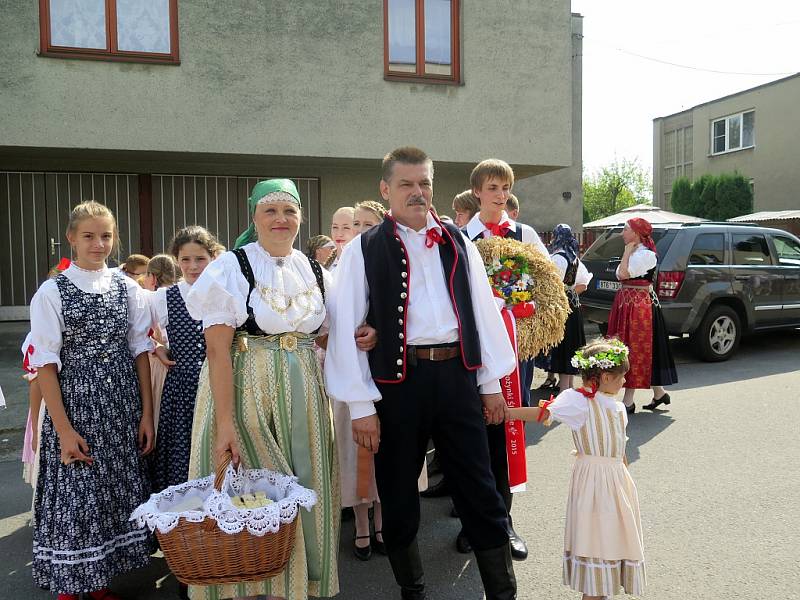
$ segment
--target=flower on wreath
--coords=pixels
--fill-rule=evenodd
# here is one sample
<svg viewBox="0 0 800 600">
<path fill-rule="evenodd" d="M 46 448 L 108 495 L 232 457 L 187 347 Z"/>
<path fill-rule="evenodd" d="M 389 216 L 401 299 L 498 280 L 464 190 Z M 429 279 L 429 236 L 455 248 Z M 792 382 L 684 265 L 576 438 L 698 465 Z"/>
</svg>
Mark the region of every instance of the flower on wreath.
<svg viewBox="0 0 800 600">
<path fill-rule="evenodd" d="M 585 357 L 581 349 L 577 351 L 571 361 L 573 367 L 580 370 L 599 369 L 603 370 L 610 369 L 620 366 L 628 357 L 629 353 L 629 349 L 624 343 L 617 339 L 609 340 L 610 347 L 609 351 L 595 354 L 589 357 Z"/>
<path fill-rule="evenodd" d="M 476 245 L 483 261 L 489 284 L 495 297 L 502 299 L 506 307 L 516 317 L 517 349 L 520 360 L 533 357 L 552 348 L 563 339 L 565 322 L 570 310 L 564 288 L 562 277 L 551 260 L 532 245 L 510 238 L 494 236 L 476 241 Z"/>
</svg>

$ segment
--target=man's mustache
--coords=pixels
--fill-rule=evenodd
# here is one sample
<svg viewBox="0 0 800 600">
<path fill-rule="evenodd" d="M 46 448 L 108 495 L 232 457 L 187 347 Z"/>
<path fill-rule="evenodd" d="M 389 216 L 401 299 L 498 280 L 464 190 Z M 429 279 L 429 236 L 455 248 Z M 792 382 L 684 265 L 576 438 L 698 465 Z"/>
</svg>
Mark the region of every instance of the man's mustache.
<svg viewBox="0 0 800 600">
<path fill-rule="evenodd" d="M 425 197 L 421 196 L 417 196 L 410 198 L 407 202 L 407 206 L 426 205 Z"/>
</svg>

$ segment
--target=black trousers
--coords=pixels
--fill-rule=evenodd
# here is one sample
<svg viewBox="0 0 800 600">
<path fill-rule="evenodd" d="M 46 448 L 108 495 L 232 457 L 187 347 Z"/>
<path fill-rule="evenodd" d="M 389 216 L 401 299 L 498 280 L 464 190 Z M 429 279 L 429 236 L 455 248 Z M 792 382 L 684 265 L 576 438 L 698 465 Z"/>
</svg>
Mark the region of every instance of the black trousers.
<svg viewBox="0 0 800 600">
<path fill-rule="evenodd" d="M 377 384 L 383 398 L 376 405 L 381 431 L 380 449 L 375 457 L 376 477 L 383 513 L 383 537 L 388 550 L 405 548 L 415 540 L 420 522 L 420 509 L 417 481 L 422 468 L 429 438 L 434 440 L 441 466 L 467 537 L 475 550 L 489 550 L 508 543 L 507 510 L 497 490 L 491 467 L 485 422 L 474 372 L 467 371 L 459 358 L 443 361 L 419 360 L 416 366 L 409 366 L 406 380 L 399 384 Z"/>
<path fill-rule="evenodd" d="M 506 516 L 510 517 L 513 495 L 510 490 L 509 476 L 506 443 L 505 423 L 496 425 L 486 425 L 486 431 L 488 442 L 491 466 L 496 485 L 496 489 L 503 501 L 506 512 Z"/>
</svg>

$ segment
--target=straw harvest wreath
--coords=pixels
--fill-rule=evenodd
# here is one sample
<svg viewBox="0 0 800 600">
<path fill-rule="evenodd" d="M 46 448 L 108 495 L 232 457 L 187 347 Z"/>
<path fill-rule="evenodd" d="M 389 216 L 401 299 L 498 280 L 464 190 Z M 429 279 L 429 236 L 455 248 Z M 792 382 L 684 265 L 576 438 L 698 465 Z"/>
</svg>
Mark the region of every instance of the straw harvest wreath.
<svg viewBox="0 0 800 600">
<path fill-rule="evenodd" d="M 518 358 L 525 361 L 551 349 L 563 340 L 565 322 L 570 311 L 562 279 L 554 264 L 531 245 L 512 239 L 495 236 L 475 242 L 487 271 L 489 282 L 495 296 L 504 300 L 506 305 L 516 315 Z M 535 311 L 526 310 L 526 304 L 532 301 L 535 305 Z"/>
</svg>

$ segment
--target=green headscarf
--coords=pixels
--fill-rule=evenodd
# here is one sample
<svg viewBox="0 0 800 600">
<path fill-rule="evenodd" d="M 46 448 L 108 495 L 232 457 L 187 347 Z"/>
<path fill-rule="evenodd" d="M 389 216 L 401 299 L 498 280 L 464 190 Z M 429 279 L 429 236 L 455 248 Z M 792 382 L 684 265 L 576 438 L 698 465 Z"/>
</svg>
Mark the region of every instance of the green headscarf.
<svg viewBox="0 0 800 600">
<path fill-rule="evenodd" d="M 302 208 L 300 197 L 294 182 L 288 179 L 271 179 L 260 181 L 254 186 L 248 199 L 248 213 L 251 220 L 248 228 L 236 239 L 235 248 L 241 247 L 256 240 L 257 234 L 255 227 L 252 221 L 252 217 L 258 204 L 263 200 L 270 201 L 283 201 L 296 203 L 298 207 Z M 276 193 L 274 200 L 266 197 Z"/>
</svg>

